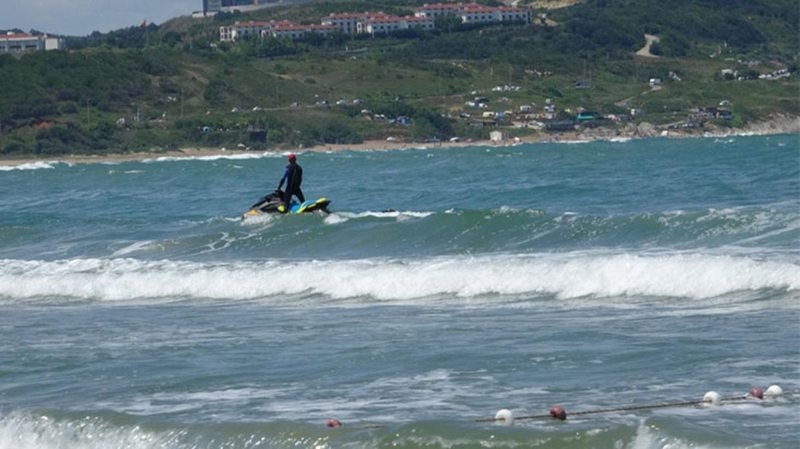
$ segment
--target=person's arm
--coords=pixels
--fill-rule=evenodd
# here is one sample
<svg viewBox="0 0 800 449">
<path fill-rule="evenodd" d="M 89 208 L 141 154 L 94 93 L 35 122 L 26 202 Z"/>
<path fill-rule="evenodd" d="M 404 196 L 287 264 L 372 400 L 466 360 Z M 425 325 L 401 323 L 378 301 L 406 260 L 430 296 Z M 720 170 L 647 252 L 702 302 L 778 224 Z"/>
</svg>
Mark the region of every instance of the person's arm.
<svg viewBox="0 0 800 449">
<path fill-rule="evenodd" d="M 289 173 L 289 169 L 287 168 L 283 176 L 280 180 L 279 184 L 277 188 L 279 191 L 282 187 L 284 182 L 287 178 Z"/>
</svg>

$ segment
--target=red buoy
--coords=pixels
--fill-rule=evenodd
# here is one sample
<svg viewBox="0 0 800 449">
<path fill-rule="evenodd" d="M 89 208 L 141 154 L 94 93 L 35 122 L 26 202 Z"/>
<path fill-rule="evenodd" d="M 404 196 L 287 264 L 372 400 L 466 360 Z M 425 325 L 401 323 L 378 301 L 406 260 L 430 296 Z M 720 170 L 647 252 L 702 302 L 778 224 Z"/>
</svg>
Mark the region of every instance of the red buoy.
<svg viewBox="0 0 800 449">
<path fill-rule="evenodd" d="M 566 420 L 567 416 L 567 415 L 564 409 L 560 406 L 555 406 L 550 409 L 550 414 L 554 419 L 565 420 Z"/>
<path fill-rule="evenodd" d="M 339 420 L 335 419 L 331 418 L 333 419 L 328 419 L 326 422 L 326 427 L 331 428 L 337 428 L 342 426 L 342 424 Z"/>
<path fill-rule="evenodd" d="M 758 399 L 762 399 L 764 398 L 764 394 L 761 388 L 755 387 L 754 387 L 750 390 L 749 395 Z"/>
</svg>

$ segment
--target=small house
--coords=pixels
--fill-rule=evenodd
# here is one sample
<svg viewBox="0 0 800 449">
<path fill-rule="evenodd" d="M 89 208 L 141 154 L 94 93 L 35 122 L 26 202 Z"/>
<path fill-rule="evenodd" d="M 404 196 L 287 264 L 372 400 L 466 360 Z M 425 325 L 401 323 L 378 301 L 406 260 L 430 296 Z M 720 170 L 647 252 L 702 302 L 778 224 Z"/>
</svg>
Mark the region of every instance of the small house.
<svg viewBox="0 0 800 449">
<path fill-rule="evenodd" d="M 495 130 L 490 132 L 490 140 L 493 142 L 500 142 L 506 140 L 507 140 L 508 137 L 506 132 L 499 130 Z"/>
</svg>

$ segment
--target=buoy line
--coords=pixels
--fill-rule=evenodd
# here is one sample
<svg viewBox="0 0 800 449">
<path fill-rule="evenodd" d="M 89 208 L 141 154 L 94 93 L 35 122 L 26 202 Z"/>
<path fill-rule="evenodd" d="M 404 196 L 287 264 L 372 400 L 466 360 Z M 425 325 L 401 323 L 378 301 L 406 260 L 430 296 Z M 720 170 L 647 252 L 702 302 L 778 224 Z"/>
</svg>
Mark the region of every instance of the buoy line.
<svg viewBox="0 0 800 449">
<path fill-rule="evenodd" d="M 766 390 L 756 387 L 752 388 L 747 394 L 733 397 L 723 397 L 714 391 L 707 392 L 701 401 L 687 401 L 651 404 L 635 405 L 571 412 L 569 416 L 582 416 L 606 413 L 636 411 L 664 408 L 672 408 L 694 406 L 717 406 L 726 403 L 733 403 L 755 399 L 760 400 L 777 398 L 786 394 L 780 386 L 772 385 Z M 523 416 L 515 417 L 512 411 L 503 408 L 497 412 L 494 418 L 477 419 L 476 422 L 498 422 L 502 424 L 511 425 L 518 420 L 530 420 L 551 418 L 563 421 L 567 419 L 567 414 L 564 408 L 560 406 L 553 406 L 547 414 Z"/>
<path fill-rule="evenodd" d="M 734 403 L 751 400 L 776 399 L 785 395 L 798 395 L 800 391 L 793 391 L 785 392 L 779 385 L 772 385 L 765 390 L 754 386 L 746 395 L 723 397 L 714 391 L 707 392 L 701 400 L 686 401 L 633 405 L 571 412 L 569 416 L 583 416 L 607 413 L 637 411 L 668 408 L 673 408 L 697 406 L 718 406 L 727 403 Z M 487 423 L 491 422 L 508 425 L 512 425 L 516 421 L 546 419 L 554 419 L 563 421 L 567 419 L 567 413 L 563 407 L 558 405 L 552 407 L 547 414 L 515 416 L 510 409 L 499 409 L 493 418 L 483 418 L 475 419 L 474 422 Z M 329 428 L 338 428 L 343 426 L 342 422 L 334 418 L 326 420 L 325 426 Z M 359 428 L 383 428 L 383 424 L 357 426 Z"/>
</svg>

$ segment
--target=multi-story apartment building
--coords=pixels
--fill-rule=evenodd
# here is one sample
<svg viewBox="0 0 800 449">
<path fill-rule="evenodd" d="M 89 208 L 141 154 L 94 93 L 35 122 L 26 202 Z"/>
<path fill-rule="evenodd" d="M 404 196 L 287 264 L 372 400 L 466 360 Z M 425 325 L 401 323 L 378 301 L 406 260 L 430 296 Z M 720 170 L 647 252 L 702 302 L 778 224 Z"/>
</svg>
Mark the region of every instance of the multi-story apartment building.
<svg viewBox="0 0 800 449">
<path fill-rule="evenodd" d="M 504 6 L 498 7 L 493 7 L 481 5 L 473 3 L 439 3 L 435 4 L 426 4 L 415 9 L 415 16 L 436 18 L 450 15 L 458 17 L 466 24 L 475 23 L 506 22 L 518 22 L 531 23 L 531 10 L 527 8 L 513 7 Z"/>
<path fill-rule="evenodd" d="M 236 22 L 231 26 L 220 27 L 220 40 L 231 42 L 249 36 L 271 36 L 298 39 L 307 33 L 315 33 L 325 35 L 338 31 L 347 34 L 382 34 L 417 28 L 425 30 L 433 30 L 436 18 L 450 15 L 460 18 L 462 22 L 467 24 L 482 23 L 518 22 L 531 23 L 531 12 L 529 8 L 509 7 L 492 7 L 471 3 L 439 3 L 425 5 L 416 9 L 414 16 L 394 16 L 379 12 L 347 13 L 331 14 L 321 20 L 322 25 L 299 25 L 288 22 Z"/>
<path fill-rule="evenodd" d="M 208 15 L 209 13 L 214 14 L 220 11 L 222 7 L 222 0 L 203 0 L 203 14 Z"/>
<path fill-rule="evenodd" d="M 436 18 L 451 15 L 458 16 L 462 6 L 462 4 L 445 3 L 437 3 L 435 4 L 426 4 L 422 7 L 418 7 L 415 12 L 415 16 L 422 16 Z"/>
<path fill-rule="evenodd" d="M 347 34 L 354 34 L 358 33 L 358 25 L 369 18 L 380 17 L 387 17 L 386 13 L 378 12 L 366 12 L 362 13 L 347 13 L 331 14 L 322 20 L 322 24 L 335 26 L 339 32 Z"/>
<path fill-rule="evenodd" d="M 244 22 L 236 21 L 232 26 L 220 26 L 220 40 L 224 42 L 232 42 L 250 36 L 261 36 L 265 30 L 270 30 L 275 23 L 276 22 L 258 21 L 248 21 Z"/>
<path fill-rule="evenodd" d="M 501 22 L 516 22 L 531 23 L 533 19 L 532 11 L 528 8 L 502 6 L 497 8 L 497 15 Z"/>
<path fill-rule="evenodd" d="M 321 24 L 300 25 L 287 21 L 253 21 L 241 22 L 237 21 L 231 26 L 224 26 L 220 27 L 220 41 L 227 42 L 233 42 L 251 36 L 255 36 L 263 38 L 271 36 L 276 37 L 286 38 L 294 40 L 302 38 L 305 34 L 310 33 L 320 34 L 325 36 L 336 31 L 336 26 Z"/>
<path fill-rule="evenodd" d="M 0 53 L 19 53 L 28 51 L 49 50 L 56 50 L 62 48 L 62 44 L 61 39 L 49 37 L 45 35 L 40 36 L 23 33 L 8 32 L 0 37 Z"/>
<path fill-rule="evenodd" d="M 309 25 L 299 25 L 288 22 L 280 22 L 272 26 L 270 30 L 266 30 L 262 31 L 262 37 L 269 33 L 272 37 L 287 38 L 293 40 L 302 38 L 307 34 L 313 33 L 325 36 L 336 31 L 336 27 L 324 24 L 318 25 L 313 24 Z"/>
<path fill-rule="evenodd" d="M 357 33 L 377 34 L 381 34 L 416 28 L 430 30 L 434 28 L 434 19 L 425 17 L 403 17 L 385 15 L 366 18 L 357 24 Z"/>
</svg>

